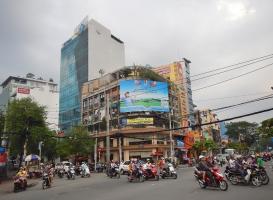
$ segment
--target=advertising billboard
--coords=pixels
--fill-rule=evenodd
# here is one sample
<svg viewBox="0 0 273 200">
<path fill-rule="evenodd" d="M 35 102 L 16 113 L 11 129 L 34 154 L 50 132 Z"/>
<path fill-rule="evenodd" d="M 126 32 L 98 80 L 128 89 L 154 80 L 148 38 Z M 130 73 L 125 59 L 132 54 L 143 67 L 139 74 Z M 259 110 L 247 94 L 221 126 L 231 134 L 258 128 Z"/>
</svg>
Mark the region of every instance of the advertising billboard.
<svg viewBox="0 0 273 200">
<path fill-rule="evenodd" d="M 160 82 L 147 80 L 122 80 L 119 82 L 120 86 L 120 113 L 133 112 L 149 111 L 164 112 L 169 112 L 168 91 L 168 83 L 164 82 Z"/>
</svg>

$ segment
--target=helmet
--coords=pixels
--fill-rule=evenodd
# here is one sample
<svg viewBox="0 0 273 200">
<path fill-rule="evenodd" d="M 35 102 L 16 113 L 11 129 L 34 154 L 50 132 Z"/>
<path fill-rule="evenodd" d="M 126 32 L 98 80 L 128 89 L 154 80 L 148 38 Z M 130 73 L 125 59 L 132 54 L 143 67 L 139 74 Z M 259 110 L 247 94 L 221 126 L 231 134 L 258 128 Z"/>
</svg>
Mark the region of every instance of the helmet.
<svg viewBox="0 0 273 200">
<path fill-rule="evenodd" d="M 255 158 L 255 155 L 251 155 L 252 158 Z"/>
<path fill-rule="evenodd" d="M 199 159 L 205 158 L 205 156 L 201 155 L 200 154 Z"/>
</svg>

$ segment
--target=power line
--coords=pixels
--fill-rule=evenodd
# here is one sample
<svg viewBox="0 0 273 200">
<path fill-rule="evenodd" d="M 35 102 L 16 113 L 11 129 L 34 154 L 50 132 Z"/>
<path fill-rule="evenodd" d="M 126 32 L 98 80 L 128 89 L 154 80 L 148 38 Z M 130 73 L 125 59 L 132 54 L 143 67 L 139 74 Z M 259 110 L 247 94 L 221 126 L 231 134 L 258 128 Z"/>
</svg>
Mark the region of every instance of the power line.
<svg viewBox="0 0 273 200">
<path fill-rule="evenodd" d="M 224 69 L 232 67 L 238 65 L 246 63 L 260 59 L 265 58 L 271 56 L 273 56 L 273 54 L 270 54 L 260 57 L 252 59 L 245 61 L 230 65 L 223 67 L 213 69 L 206 72 L 204 72 L 197 74 L 192 75 L 191 77 L 194 77 L 199 76 L 204 74 L 208 74 L 208 73 Z"/>
<path fill-rule="evenodd" d="M 199 88 L 198 88 L 191 91 L 197 91 L 208 88 L 214 86 L 230 81 L 241 77 L 249 74 L 263 69 L 272 65 L 273 65 L 273 63 L 266 65 L 262 67 L 256 69 L 245 73 L 239 75 L 225 80 L 209 85 Z"/>
<path fill-rule="evenodd" d="M 205 76 L 195 79 L 191 80 L 191 82 L 192 82 L 200 80 L 214 76 L 219 75 L 223 73 L 224 73 L 235 70 L 246 67 L 247 66 L 252 65 L 252 64 L 260 62 L 268 59 L 273 58 L 273 57 L 269 57 L 269 58 L 264 59 L 250 63 L 240 66 L 230 69 L 226 70 L 216 73 Z"/>
</svg>

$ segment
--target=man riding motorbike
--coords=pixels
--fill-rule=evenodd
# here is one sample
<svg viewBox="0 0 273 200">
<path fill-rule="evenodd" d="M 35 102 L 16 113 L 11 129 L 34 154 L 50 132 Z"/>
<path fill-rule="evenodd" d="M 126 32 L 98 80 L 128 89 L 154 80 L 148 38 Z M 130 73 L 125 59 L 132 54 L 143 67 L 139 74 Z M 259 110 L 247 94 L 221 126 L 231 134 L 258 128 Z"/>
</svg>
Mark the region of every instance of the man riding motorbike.
<svg viewBox="0 0 273 200">
<path fill-rule="evenodd" d="M 210 167 L 212 167 L 210 163 L 206 160 L 205 156 L 201 155 L 200 154 L 199 159 L 198 170 L 202 172 L 203 176 L 203 181 L 205 184 L 205 180 L 206 174 L 209 178 L 211 182 L 213 179 L 212 180 L 212 176 L 211 172 Z"/>
</svg>

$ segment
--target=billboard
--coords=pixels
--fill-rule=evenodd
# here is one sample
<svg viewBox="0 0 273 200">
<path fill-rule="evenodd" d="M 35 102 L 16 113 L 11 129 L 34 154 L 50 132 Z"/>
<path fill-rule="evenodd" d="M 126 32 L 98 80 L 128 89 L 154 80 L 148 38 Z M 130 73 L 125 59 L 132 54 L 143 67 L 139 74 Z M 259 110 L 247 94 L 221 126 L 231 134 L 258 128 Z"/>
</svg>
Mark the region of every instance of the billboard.
<svg viewBox="0 0 273 200">
<path fill-rule="evenodd" d="M 120 86 L 120 113 L 133 112 L 149 111 L 164 112 L 169 112 L 168 91 L 168 83 L 164 82 L 160 82 L 147 80 L 122 80 L 119 82 Z"/>
</svg>

